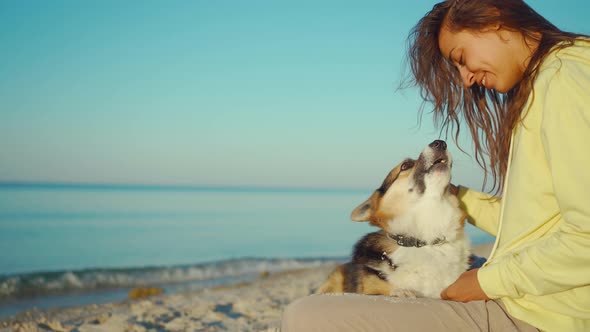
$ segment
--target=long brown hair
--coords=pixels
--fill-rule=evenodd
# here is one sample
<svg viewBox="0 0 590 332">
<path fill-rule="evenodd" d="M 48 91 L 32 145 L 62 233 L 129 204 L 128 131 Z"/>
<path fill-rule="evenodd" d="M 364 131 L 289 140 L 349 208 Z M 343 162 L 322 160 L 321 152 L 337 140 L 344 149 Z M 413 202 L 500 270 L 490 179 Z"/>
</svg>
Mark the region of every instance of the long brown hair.
<svg viewBox="0 0 590 332">
<path fill-rule="evenodd" d="M 552 24 L 521 0 L 449 0 L 437 4 L 413 28 L 408 37 L 408 59 L 412 75 L 410 82 L 419 87 L 423 101 L 432 103 L 435 123 L 447 134 L 454 129 L 454 141 L 458 145 L 461 117 L 467 123 L 474 145 L 474 156 L 477 162 L 484 170 L 484 188 L 490 172 L 493 180 L 491 190 L 497 193 L 501 191 L 506 174 L 511 136 L 513 129 L 521 117 L 543 59 L 555 48 L 561 49 L 573 45 L 576 38 L 587 36 L 562 31 Z M 470 30 L 480 31 L 492 26 L 498 26 L 508 30 L 522 33 L 526 40 L 533 41 L 539 44 L 524 73 L 522 80 L 507 93 L 500 93 L 494 90 L 488 90 L 475 84 L 469 88 L 465 88 L 458 71 L 440 52 L 437 38 L 444 23 L 452 31 Z"/>
</svg>

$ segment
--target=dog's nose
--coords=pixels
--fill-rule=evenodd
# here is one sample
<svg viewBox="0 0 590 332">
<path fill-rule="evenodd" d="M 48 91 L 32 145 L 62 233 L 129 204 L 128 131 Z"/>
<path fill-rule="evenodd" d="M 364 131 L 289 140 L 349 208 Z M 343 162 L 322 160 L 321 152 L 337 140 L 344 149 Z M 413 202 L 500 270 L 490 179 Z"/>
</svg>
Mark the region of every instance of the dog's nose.
<svg viewBox="0 0 590 332">
<path fill-rule="evenodd" d="M 436 150 L 442 151 L 446 150 L 447 146 L 446 142 L 442 140 L 436 140 L 429 144 L 429 147 Z"/>
</svg>

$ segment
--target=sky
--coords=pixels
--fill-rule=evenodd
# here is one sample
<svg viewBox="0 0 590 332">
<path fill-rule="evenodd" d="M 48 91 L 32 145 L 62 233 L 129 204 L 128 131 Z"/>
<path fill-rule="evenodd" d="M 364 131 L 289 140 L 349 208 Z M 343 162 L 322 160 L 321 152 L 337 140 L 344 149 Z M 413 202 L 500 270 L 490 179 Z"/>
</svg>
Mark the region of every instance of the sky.
<svg viewBox="0 0 590 332">
<path fill-rule="evenodd" d="M 331 188 L 377 188 L 389 170 L 406 157 L 416 157 L 429 142 L 440 137 L 427 112 L 418 126 L 418 111 L 421 101 L 416 89 L 397 90 L 404 73 L 405 41 L 409 30 L 437 1 L 369 1 L 323 0 L 278 1 L 274 0 L 114 1 L 22 1 L 0 1 L 0 181 L 249 186 Z M 561 29 L 590 34 L 586 0 L 530 1 L 531 6 Z M 455 159 L 453 182 L 480 188 L 483 174 L 473 159 L 448 142 Z M 463 138 L 461 146 L 471 153 L 471 145 Z"/>
</svg>

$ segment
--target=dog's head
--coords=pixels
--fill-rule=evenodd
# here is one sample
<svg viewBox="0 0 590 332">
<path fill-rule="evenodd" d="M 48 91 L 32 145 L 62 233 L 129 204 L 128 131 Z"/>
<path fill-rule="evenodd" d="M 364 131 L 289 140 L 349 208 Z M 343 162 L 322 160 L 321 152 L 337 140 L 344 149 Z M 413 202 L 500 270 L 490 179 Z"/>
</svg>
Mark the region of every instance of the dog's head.
<svg viewBox="0 0 590 332">
<path fill-rule="evenodd" d="M 367 221 L 372 224 L 388 231 L 389 221 L 413 212 L 427 201 L 438 201 L 450 198 L 449 184 L 451 177 L 452 159 L 445 142 L 441 140 L 435 140 L 424 149 L 416 160 L 412 159 L 405 159 L 390 172 L 381 185 L 370 197 L 352 212 L 351 217 L 353 221 Z"/>
</svg>

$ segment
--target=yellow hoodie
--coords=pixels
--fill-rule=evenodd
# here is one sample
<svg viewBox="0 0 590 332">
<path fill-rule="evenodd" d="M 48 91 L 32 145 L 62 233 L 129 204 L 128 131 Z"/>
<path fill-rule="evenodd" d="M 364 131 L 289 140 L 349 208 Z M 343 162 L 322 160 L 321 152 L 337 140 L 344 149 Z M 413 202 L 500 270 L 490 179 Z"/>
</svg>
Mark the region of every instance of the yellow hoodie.
<svg viewBox="0 0 590 332">
<path fill-rule="evenodd" d="M 470 223 L 497 237 L 490 259 L 478 272 L 478 279 L 483 290 L 492 299 L 500 298 L 511 315 L 545 331 L 590 331 L 590 42 L 578 41 L 572 46 L 549 54 L 541 67 L 522 119 L 513 130 L 507 174 L 501 199 L 489 195 L 460 187 L 459 197 L 467 213 Z"/>
</svg>

